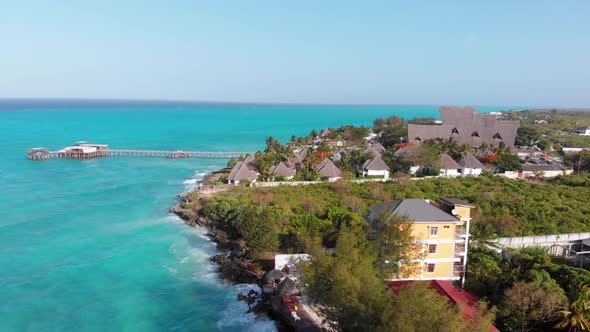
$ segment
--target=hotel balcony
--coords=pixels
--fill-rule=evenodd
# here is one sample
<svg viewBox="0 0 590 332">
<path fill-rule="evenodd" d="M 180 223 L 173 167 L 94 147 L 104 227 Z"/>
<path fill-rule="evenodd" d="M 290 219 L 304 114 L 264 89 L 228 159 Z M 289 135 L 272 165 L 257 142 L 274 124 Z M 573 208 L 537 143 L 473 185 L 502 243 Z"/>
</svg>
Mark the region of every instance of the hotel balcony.
<svg viewBox="0 0 590 332">
<path fill-rule="evenodd" d="M 463 276 L 464 275 L 463 271 L 463 267 L 461 263 L 454 263 L 453 268 L 453 277 L 459 277 L 459 278 Z"/>
<path fill-rule="evenodd" d="M 458 238 L 465 238 L 467 236 L 467 232 L 465 227 L 457 226 L 455 229 L 455 237 Z"/>
<path fill-rule="evenodd" d="M 454 250 L 455 256 L 459 256 L 461 257 L 465 255 L 465 244 L 464 242 L 462 243 L 455 243 L 455 247 Z"/>
</svg>

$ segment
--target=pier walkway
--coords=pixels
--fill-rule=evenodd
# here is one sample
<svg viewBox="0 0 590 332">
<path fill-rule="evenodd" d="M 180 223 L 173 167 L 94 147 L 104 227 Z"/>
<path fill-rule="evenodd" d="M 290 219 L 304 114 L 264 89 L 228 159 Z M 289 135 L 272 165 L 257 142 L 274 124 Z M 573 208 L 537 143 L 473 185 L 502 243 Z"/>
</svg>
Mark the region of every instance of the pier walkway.
<svg viewBox="0 0 590 332">
<path fill-rule="evenodd" d="M 88 159 L 106 157 L 125 157 L 148 158 L 190 159 L 223 159 L 238 158 L 243 155 L 250 154 L 247 152 L 214 152 L 202 151 L 160 150 L 146 150 L 124 149 L 110 149 L 90 151 L 74 150 L 67 150 L 51 151 L 45 148 L 34 148 L 29 150 L 28 155 L 28 159 L 33 160 L 45 160 L 57 158 Z"/>
</svg>

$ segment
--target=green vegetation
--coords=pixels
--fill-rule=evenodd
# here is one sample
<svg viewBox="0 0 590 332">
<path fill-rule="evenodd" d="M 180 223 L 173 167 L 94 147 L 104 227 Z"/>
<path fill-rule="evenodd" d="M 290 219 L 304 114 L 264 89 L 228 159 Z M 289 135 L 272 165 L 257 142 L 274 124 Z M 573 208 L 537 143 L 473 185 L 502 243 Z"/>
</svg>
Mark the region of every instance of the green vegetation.
<svg viewBox="0 0 590 332">
<path fill-rule="evenodd" d="M 513 171 L 519 171 L 523 169 L 521 162 L 517 156 L 509 153 L 503 153 L 495 156 L 490 162 L 495 165 L 499 168 L 500 172 Z"/>
<path fill-rule="evenodd" d="M 590 136 L 572 135 L 549 135 L 549 139 L 555 143 L 563 147 L 590 147 Z"/>
<path fill-rule="evenodd" d="M 590 172 L 590 151 L 586 152 L 574 153 L 565 155 L 564 161 L 567 165 L 571 167 L 577 172 Z"/>
<path fill-rule="evenodd" d="M 486 297 L 499 308 L 497 324 L 505 331 L 528 331 L 538 329 L 548 329 L 556 325 L 562 328 L 567 327 L 585 328 L 590 318 L 590 292 L 587 286 L 590 282 L 590 271 L 565 265 L 552 263 L 550 258 L 543 249 L 533 248 L 527 248 L 517 251 L 507 252 L 503 255 L 484 247 L 472 248 L 469 256 L 470 262 L 468 266 L 468 288 L 482 296 Z"/>
<path fill-rule="evenodd" d="M 519 120 L 521 126 L 518 130 L 515 143 L 517 146 L 532 145 L 536 145 L 543 150 L 548 151 L 554 150 L 559 151 L 563 147 L 590 147 L 590 137 L 570 134 L 578 127 L 583 126 L 590 126 L 590 112 L 560 110 L 562 111 L 550 110 L 548 111 L 528 111 L 512 112 L 506 113 L 505 118 L 512 120 Z"/>
<path fill-rule="evenodd" d="M 394 145 L 405 141 L 407 137 L 407 125 L 405 121 L 401 118 L 396 116 L 392 116 L 386 119 L 380 118 L 374 120 L 373 131 L 377 133 L 382 131 L 382 135 L 380 139 L 381 144 L 385 147 L 389 147 Z"/>
<path fill-rule="evenodd" d="M 582 173 L 575 175 L 560 175 L 548 181 L 554 184 L 575 187 L 590 187 L 590 173 Z"/>
<path fill-rule="evenodd" d="M 254 205 L 273 210 L 280 232 L 288 234 L 300 232 L 291 228 L 291 221 L 301 214 L 311 214 L 320 220 L 326 221 L 325 234 L 336 231 L 336 226 L 329 216 L 330 211 L 337 208 L 347 209 L 349 214 L 354 214 L 354 219 L 362 221 L 367 206 L 389 200 L 405 198 L 423 198 L 456 197 L 473 203 L 477 206 L 472 231 L 479 238 L 494 238 L 500 236 L 513 236 L 580 232 L 587 231 L 589 225 L 587 217 L 590 213 L 590 187 L 586 186 L 574 187 L 562 184 L 571 184 L 576 177 L 559 177 L 545 185 L 491 176 L 482 176 L 475 178 L 440 178 L 411 181 L 359 184 L 345 182 L 328 184 L 288 187 L 238 189 L 222 194 L 235 200 L 234 207 Z M 298 252 L 302 248 L 282 246 L 284 249 Z M 589 181 L 587 175 L 583 181 Z"/>
</svg>

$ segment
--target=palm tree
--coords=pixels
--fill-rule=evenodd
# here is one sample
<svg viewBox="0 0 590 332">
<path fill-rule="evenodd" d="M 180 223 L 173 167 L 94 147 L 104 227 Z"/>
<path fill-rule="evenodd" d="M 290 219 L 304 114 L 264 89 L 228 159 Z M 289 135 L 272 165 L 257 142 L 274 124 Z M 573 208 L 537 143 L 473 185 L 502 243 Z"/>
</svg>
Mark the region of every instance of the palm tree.
<svg viewBox="0 0 590 332">
<path fill-rule="evenodd" d="M 463 144 L 457 147 L 457 153 L 462 156 L 464 156 L 468 154 L 472 154 L 475 152 L 473 147 L 471 145 L 467 144 Z"/>
<path fill-rule="evenodd" d="M 560 322 L 554 327 L 559 328 L 564 328 L 569 327 L 568 331 L 573 332 L 580 330 L 583 331 L 590 331 L 590 287 L 584 285 L 579 296 L 570 306 L 569 310 L 560 311 L 562 318 Z"/>
<path fill-rule="evenodd" d="M 458 146 L 457 141 L 453 138 L 449 138 L 446 142 L 446 147 L 443 152 L 448 154 L 452 156 L 456 155 L 455 151 L 457 151 Z"/>
<path fill-rule="evenodd" d="M 471 232 L 472 236 L 470 240 L 470 245 L 479 248 L 485 247 L 488 248 L 501 248 L 501 246 L 496 240 L 498 237 L 494 229 L 489 225 L 483 225 L 475 223 L 472 228 Z"/>
</svg>

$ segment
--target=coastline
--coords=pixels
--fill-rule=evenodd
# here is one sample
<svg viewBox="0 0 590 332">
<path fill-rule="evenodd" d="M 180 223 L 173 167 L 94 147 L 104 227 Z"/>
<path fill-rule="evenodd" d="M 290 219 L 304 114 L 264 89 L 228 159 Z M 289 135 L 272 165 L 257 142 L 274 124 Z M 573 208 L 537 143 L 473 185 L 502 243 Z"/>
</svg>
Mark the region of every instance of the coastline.
<svg viewBox="0 0 590 332">
<path fill-rule="evenodd" d="M 262 289 L 264 271 L 250 259 L 245 257 L 244 242 L 230 240 L 226 233 L 200 213 L 202 201 L 220 192 L 229 190 L 229 186 L 218 188 L 214 184 L 226 169 L 222 168 L 206 174 L 204 178 L 196 183 L 197 187 L 188 192 L 176 195 L 178 202 L 170 208 L 170 212 L 179 217 L 187 226 L 206 228 L 206 235 L 216 246 L 218 253 L 209 257 L 209 260 L 217 264 L 216 272 L 220 279 L 235 284 L 256 284 Z M 251 289 L 246 293 L 239 291 L 236 295 L 238 299 L 247 303 L 248 307 L 247 313 L 252 313 L 273 319 L 279 331 L 288 330 L 279 320 L 274 318 L 271 306 L 264 298 L 262 292 Z M 198 196 L 193 194 L 198 192 Z"/>
</svg>

